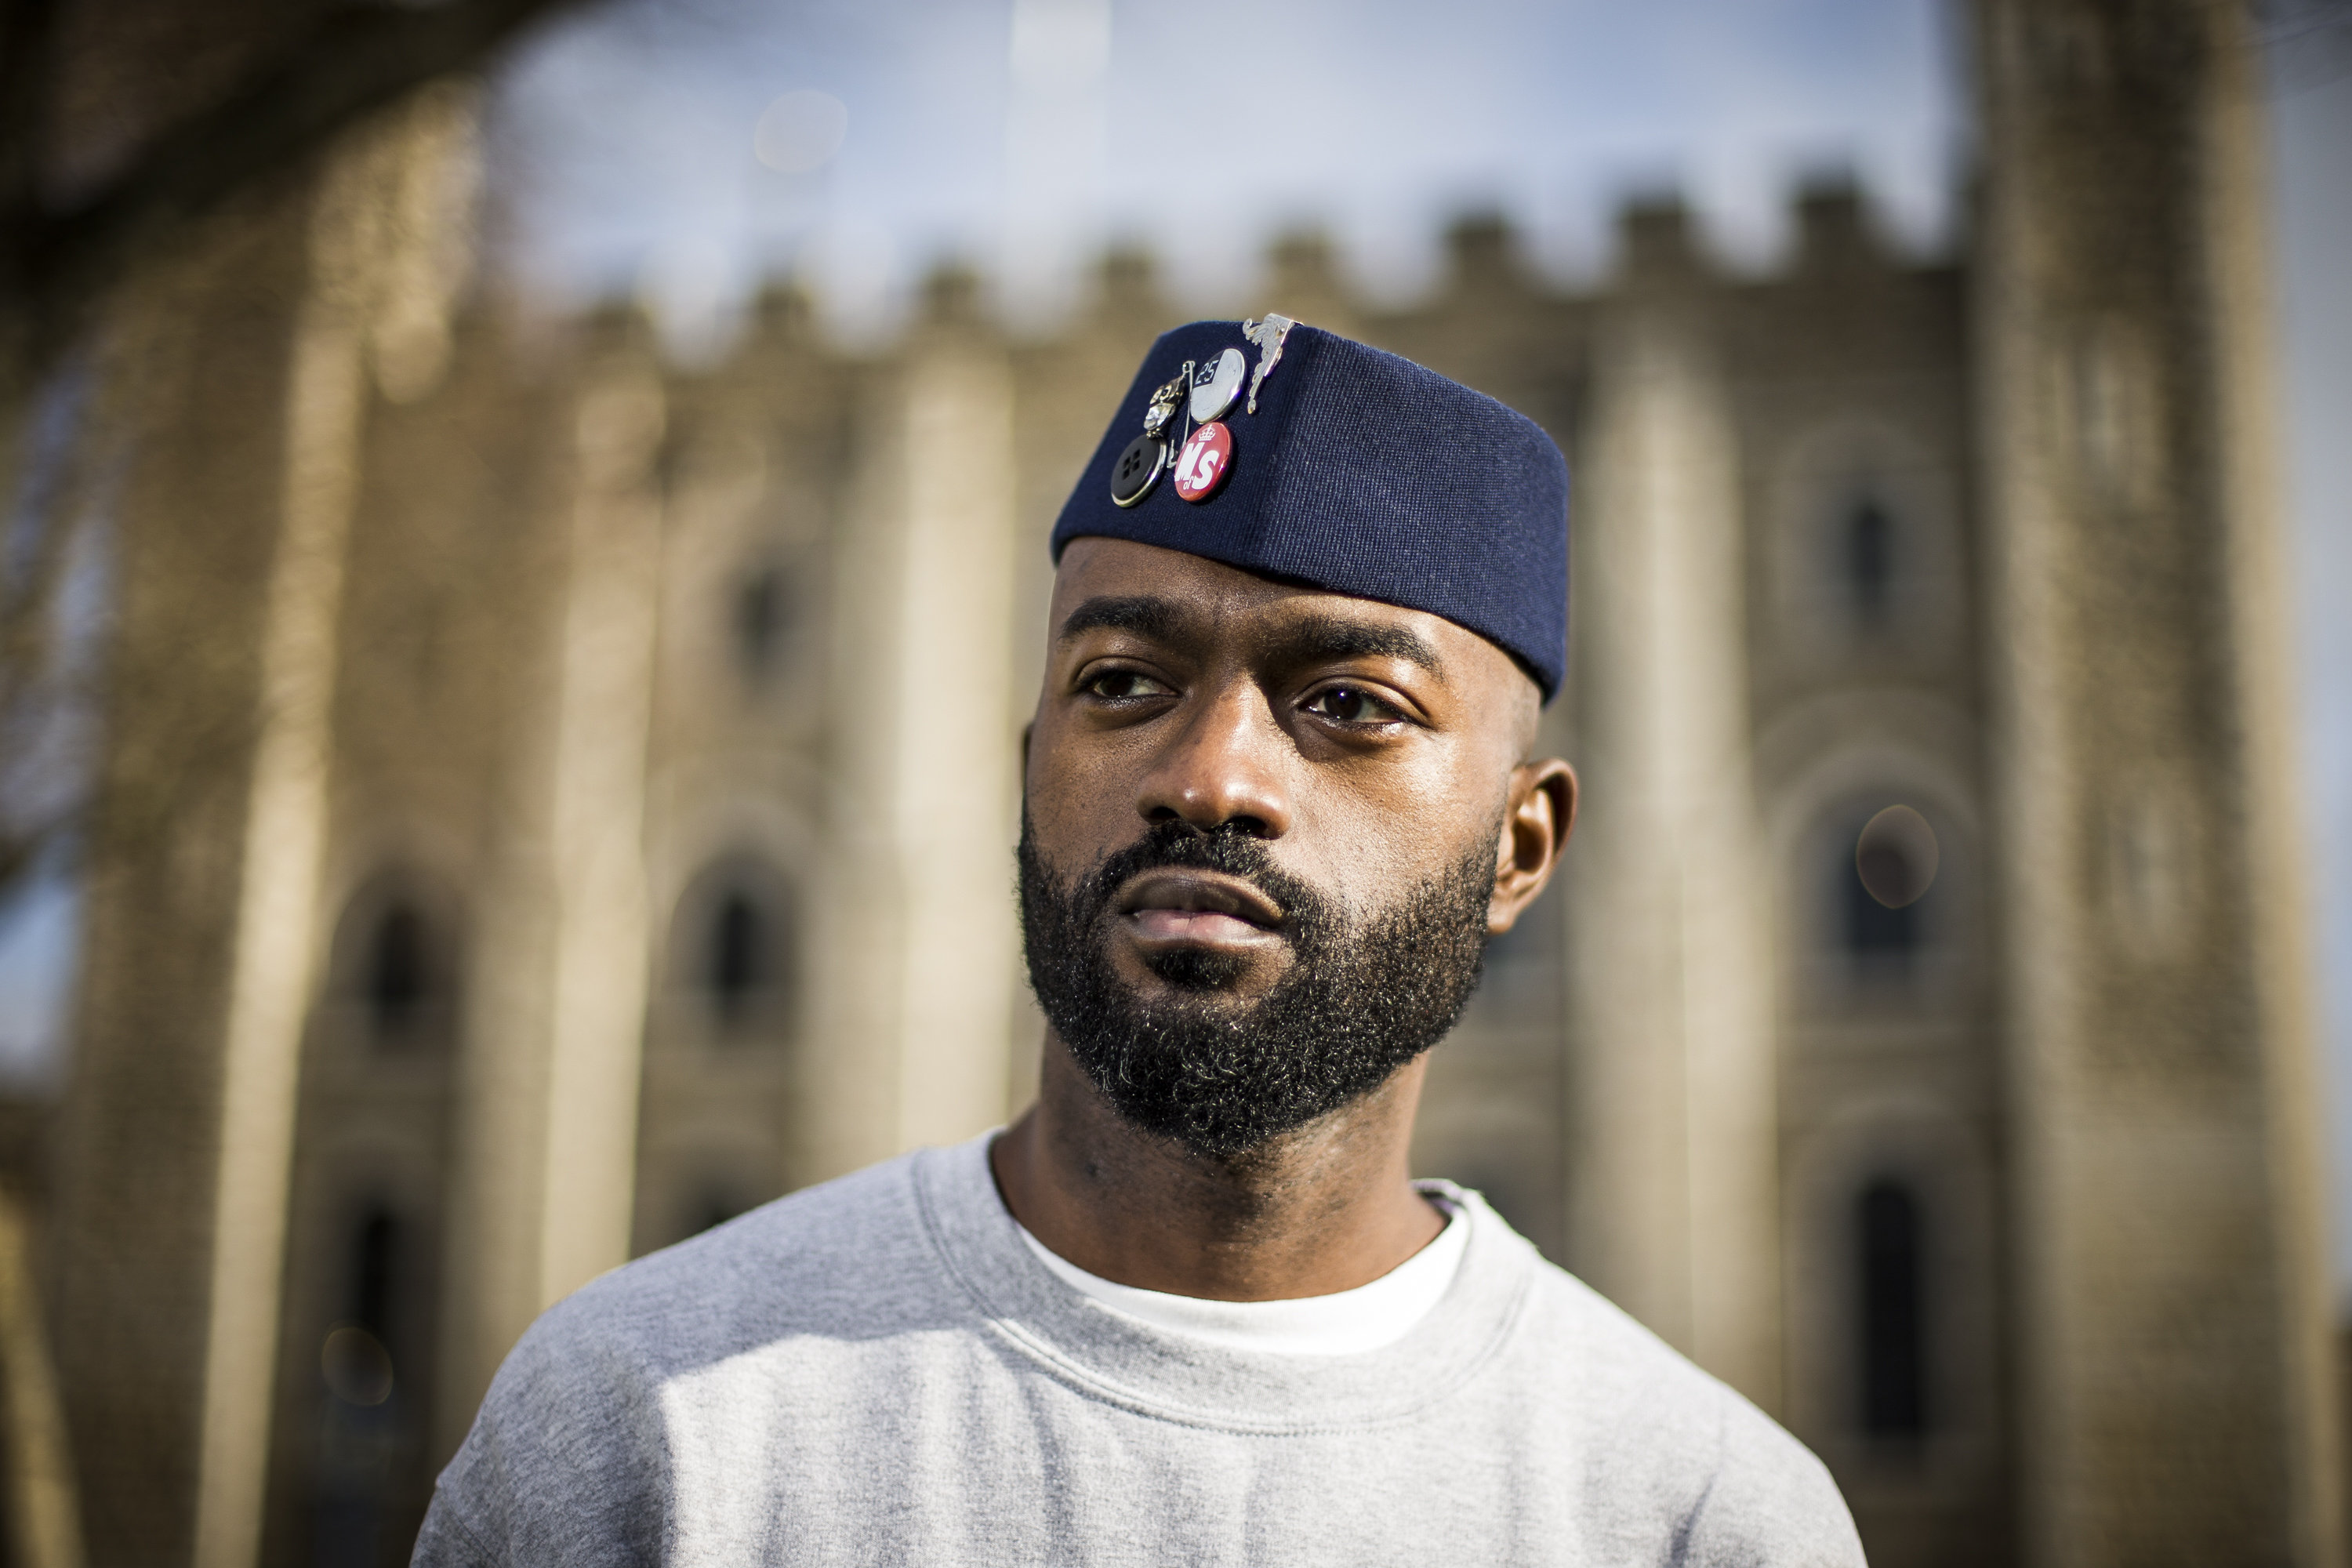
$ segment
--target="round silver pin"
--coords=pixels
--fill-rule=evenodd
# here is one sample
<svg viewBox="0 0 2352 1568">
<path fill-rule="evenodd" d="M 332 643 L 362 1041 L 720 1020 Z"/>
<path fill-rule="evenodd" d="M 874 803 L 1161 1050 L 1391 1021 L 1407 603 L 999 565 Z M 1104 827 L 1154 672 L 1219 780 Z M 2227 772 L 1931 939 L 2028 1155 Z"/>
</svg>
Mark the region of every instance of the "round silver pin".
<svg viewBox="0 0 2352 1568">
<path fill-rule="evenodd" d="M 1246 360 L 1240 350 L 1228 347 L 1213 359 L 1202 363 L 1194 372 L 1190 400 L 1190 415 L 1195 425 L 1219 420 L 1233 405 L 1239 395 L 1246 374 Z"/>
</svg>

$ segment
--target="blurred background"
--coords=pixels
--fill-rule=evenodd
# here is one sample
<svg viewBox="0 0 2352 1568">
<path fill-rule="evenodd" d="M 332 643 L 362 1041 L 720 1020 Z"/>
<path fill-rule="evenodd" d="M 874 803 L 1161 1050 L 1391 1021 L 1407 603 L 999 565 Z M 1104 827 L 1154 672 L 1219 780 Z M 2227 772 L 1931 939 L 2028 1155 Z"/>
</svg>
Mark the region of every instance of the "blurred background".
<svg viewBox="0 0 2352 1568">
<path fill-rule="evenodd" d="M 2342 1562 L 2341 1333 L 2352 1303 L 2352 5 L 2334 0 L 1678 0 L 1675 4 L 746 0 L 7 0 L 0 8 L 0 1507 L 16 1563 L 397 1563 L 501 1356 L 537 1311 L 593 1275 L 805 1184 L 1000 1123 L 1029 1099 L 1038 1038 L 1009 902 L 1020 730 L 1038 678 L 1049 523 L 1151 336 L 1181 320 L 1280 312 L 1394 348 L 1507 400 L 1552 430 L 1577 474 L 1572 677 L 1545 737 L 1584 773 L 1586 810 L 1561 882 L 1493 953 L 1471 1016 L 1434 1058 L 1415 1161 L 1485 1191 L 1534 1242 L 1784 1421 L 1832 1467 L 1880 1564 Z"/>
</svg>

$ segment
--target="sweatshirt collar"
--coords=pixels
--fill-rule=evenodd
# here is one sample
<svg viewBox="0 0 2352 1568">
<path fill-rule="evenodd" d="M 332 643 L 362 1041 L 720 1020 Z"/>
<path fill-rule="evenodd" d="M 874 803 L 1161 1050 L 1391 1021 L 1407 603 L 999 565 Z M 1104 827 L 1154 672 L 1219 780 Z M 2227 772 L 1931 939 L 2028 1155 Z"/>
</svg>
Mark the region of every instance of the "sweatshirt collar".
<svg viewBox="0 0 2352 1568">
<path fill-rule="evenodd" d="M 1391 1345 L 1355 1354 L 1305 1357 L 1212 1344 L 1105 1310 L 1056 1276 L 1029 1249 L 998 1194 L 986 1154 L 993 1132 L 952 1147 L 924 1151 L 908 1166 L 928 1237 L 992 1334 L 1010 1349 L 1088 1397 L 1181 1424 L 1256 1433 L 1290 1433 L 1405 1421 L 1460 1391 L 1495 1362 L 1522 1314 L 1538 1261 L 1531 1248 L 1476 1194 L 1444 1183 L 1423 1184 L 1459 1209 L 1455 1223 L 1468 1226 L 1460 1265 L 1447 1291 L 1412 1331 Z"/>
</svg>

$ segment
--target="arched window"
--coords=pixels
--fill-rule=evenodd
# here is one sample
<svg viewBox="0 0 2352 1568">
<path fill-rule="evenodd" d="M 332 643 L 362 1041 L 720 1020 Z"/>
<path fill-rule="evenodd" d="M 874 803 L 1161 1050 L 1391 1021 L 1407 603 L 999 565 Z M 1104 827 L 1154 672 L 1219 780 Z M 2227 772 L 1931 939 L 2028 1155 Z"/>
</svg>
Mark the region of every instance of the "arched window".
<svg viewBox="0 0 2352 1568">
<path fill-rule="evenodd" d="M 1860 625 L 1874 628 L 1885 624 L 1890 609 L 1896 565 L 1894 521 L 1875 499 L 1864 498 L 1853 506 L 1843 521 L 1841 539 L 1843 578 L 1850 607 Z"/>
<path fill-rule="evenodd" d="M 431 994 L 431 965 L 425 919 L 412 905 L 396 901 L 385 908 L 378 918 L 369 949 L 363 993 L 373 1026 L 379 1037 L 400 1036 L 413 1028 Z"/>
<path fill-rule="evenodd" d="M 350 1235 L 343 1318 L 330 1328 L 319 1351 L 319 1365 L 327 1395 L 312 1436 L 299 1452 L 309 1472 L 313 1562 L 333 1564 L 373 1563 L 381 1558 L 389 1522 L 411 1486 L 421 1458 L 419 1388 L 411 1384 L 417 1369 L 396 1365 L 391 1320 L 401 1311 L 403 1227 L 391 1210 L 376 1205 L 362 1213 Z"/>
<path fill-rule="evenodd" d="M 787 882 L 765 862 L 740 855 L 721 860 L 697 877 L 680 900 L 674 918 L 669 973 L 673 992 L 692 1002 L 722 1033 L 740 1037 L 766 1032 L 785 1020 L 794 973 L 793 902 Z"/>
<path fill-rule="evenodd" d="M 709 944 L 709 961 L 707 984 L 715 1009 L 723 1020 L 734 1021 L 748 1014 L 772 982 L 772 939 L 766 915 L 742 889 L 730 888 L 720 899 L 714 915 Z"/>
<path fill-rule="evenodd" d="M 1836 862 L 1843 946 L 1855 962 L 1875 968 L 1906 968 L 1920 941 L 1916 902 L 1891 907 L 1872 893 L 1857 857 L 1841 843 Z M 1877 852 L 1886 856 L 1901 856 L 1900 847 Z"/>
<path fill-rule="evenodd" d="M 1926 1364 L 1922 1228 L 1918 1204 L 1907 1187 L 1895 1180 L 1882 1178 L 1868 1184 L 1859 1195 L 1854 1215 L 1858 1289 L 1860 1415 L 1864 1433 L 1876 1439 L 1918 1438 L 1927 1429 Z"/>
<path fill-rule="evenodd" d="M 761 566 L 740 580 L 734 588 L 731 618 L 733 650 L 740 668 L 746 680 L 757 686 L 774 672 L 791 628 L 792 596 L 787 574 L 774 566 Z"/>
<path fill-rule="evenodd" d="M 357 1228 L 352 1251 L 347 1305 L 349 1320 L 382 1339 L 386 1338 L 392 1314 L 401 1229 L 397 1218 L 386 1208 L 376 1206 L 368 1209 Z"/>
<path fill-rule="evenodd" d="M 1924 816 L 1909 805 L 1895 803 L 1877 810 L 1848 837 L 1841 835 L 1832 842 L 1833 897 L 1838 942 L 1851 963 L 1862 971 L 1890 976 L 1906 972 L 1923 942 L 1921 903 L 1935 882 L 1942 854 L 1934 828 Z"/>
<path fill-rule="evenodd" d="M 338 925 L 330 968 L 330 996 L 349 1024 L 346 1037 L 364 1045 L 409 1054 L 448 1045 L 457 1016 L 457 902 L 443 886 L 405 868 L 394 868 L 372 879 L 351 896 Z"/>
<path fill-rule="evenodd" d="M 320 1352 L 320 1369 L 330 1392 L 342 1405 L 358 1409 L 381 1408 L 395 1391 L 395 1369 L 391 1351 L 392 1320 L 397 1309 L 402 1226 L 389 1209 L 376 1205 L 364 1211 L 352 1233 L 348 1254 L 342 1318 L 329 1332 Z"/>
</svg>

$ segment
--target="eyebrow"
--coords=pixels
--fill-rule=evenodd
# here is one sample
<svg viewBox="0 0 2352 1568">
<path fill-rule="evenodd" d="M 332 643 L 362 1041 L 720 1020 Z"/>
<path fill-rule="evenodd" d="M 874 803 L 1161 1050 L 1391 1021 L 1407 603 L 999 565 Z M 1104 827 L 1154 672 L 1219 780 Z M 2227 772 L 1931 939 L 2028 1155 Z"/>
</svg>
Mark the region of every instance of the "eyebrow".
<svg viewBox="0 0 2352 1568">
<path fill-rule="evenodd" d="M 1098 596 L 1085 600 L 1070 613 L 1056 635 L 1056 641 L 1067 641 L 1087 631 L 1096 629 L 1122 630 L 1161 640 L 1172 637 L 1185 618 L 1178 607 L 1170 601 L 1151 595 Z"/>
<path fill-rule="evenodd" d="M 1308 615 L 1262 636 L 1256 651 L 1287 662 L 1305 663 L 1369 657 L 1388 657 L 1412 663 L 1442 679 L 1444 663 L 1430 641 L 1407 627 L 1370 624 L 1332 616 Z M 1192 617 L 1172 602 L 1154 595 L 1105 596 L 1086 599 L 1069 614 L 1056 635 L 1064 643 L 1087 631 L 1097 629 L 1124 630 L 1160 641 L 1173 640 Z"/>
<path fill-rule="evenodd" d="M 1433 644 L 1405 626 L 1370 624 L 1328 616 L 1307 616 L 1266 636 L 1265 649 L 1299 662 L 1371 657 L 1394 658 L 1418 666 L 1434 677 L 1444 676 L 1444 663 Z"/>
</svg>

